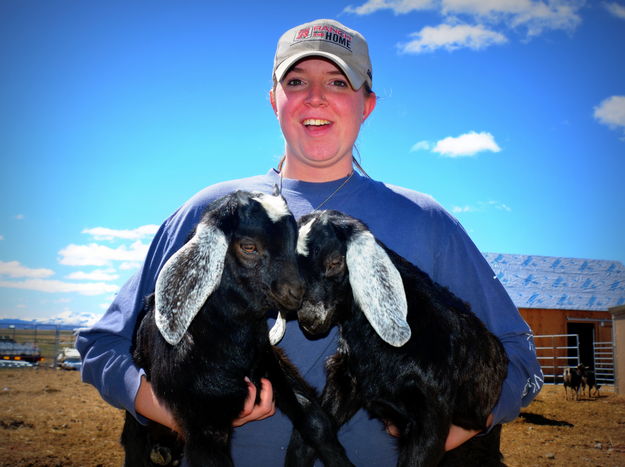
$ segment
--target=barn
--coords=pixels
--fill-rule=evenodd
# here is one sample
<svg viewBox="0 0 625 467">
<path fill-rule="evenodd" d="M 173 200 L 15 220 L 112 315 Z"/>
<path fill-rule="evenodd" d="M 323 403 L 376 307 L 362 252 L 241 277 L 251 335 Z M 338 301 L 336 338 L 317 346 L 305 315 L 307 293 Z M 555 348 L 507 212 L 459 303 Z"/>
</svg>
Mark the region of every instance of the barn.
<svg viewBox="0 0 625 467">
<path fill-rule="evenodd" d="M 545 382 L 559 382 L 563 368 L 582 363 L 594 369 L 603 384 L 614 384 L 614 339 L 612 315 L 609 310 L 625 305 L 625 266 L 617 261 L 568 258 L 492 253 L 483 253 L 487 260 L 536 336 L 537 351 L 545 377 Z"/>
</svg>

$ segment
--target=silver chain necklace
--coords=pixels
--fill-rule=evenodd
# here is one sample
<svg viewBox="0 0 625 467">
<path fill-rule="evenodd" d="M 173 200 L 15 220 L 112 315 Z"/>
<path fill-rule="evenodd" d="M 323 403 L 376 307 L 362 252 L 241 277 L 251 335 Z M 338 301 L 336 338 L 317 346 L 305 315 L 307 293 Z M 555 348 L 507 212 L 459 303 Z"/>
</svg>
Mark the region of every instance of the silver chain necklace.
<svg viewBox="0 0 625 467">
<path fill-rule="evenodd" d="M 338 193 L 351 179 L 355 171 L 352 169 L 346 179 L 327 197 L 318 205 L 314 209 L 315 211 L 320 209 L 324 205 Z M 280 185 L 279 190 L 281 194 L 282 188 L 283 174 L 281 170 L 280 175 Z"/>
</svg>

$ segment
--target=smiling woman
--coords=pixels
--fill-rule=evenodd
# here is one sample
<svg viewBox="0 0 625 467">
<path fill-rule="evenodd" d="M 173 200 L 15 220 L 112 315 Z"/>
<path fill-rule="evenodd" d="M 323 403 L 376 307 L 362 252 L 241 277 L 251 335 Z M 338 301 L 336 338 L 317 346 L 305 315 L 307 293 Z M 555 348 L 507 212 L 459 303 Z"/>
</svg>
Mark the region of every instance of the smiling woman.
<svg viewBox="0 0 625 467">
<path fill-rule="evenodd" d="M 83 357 L 83 378 L 96 386 L 107 401 L 128 411 L 144 424 L 145 416 L 175 429 L 180 425 L 176 414 L 161 403 L 144 376 L 144 370 L 135 365 L 130 352 L 137 320 L 142 318 L 146 296 L 153 293 L 161 268 L 182 248 L 208 205 L 216 199 L 238 189 L 271 193 L 278 184 L 290 210 L 298 218 L 320 207 L 339 210 L 363 221 L 377 238 L 471 305 L 472 310 L 502 342 L 511 363 L 498 403 L 491 408 L 494 425 L 514 419 L 522 405 L 528 404 L 536 394 L 538 388 L 525 385 L 540 373 L 531 341 L 531 332 L 521 317 L 481 254 L 455 219 L 427 195 L 370 179 L 355 170 L 354 144 L 363 123 L 375 109 L 376 99 L 372 91 L 372 71 L 367 42 L 362 34 L 334 20 L 320 19 L 291 28 L 280 37 L 274 58 L 273 88 L 270 92 L 270 101 L 285 140 L 283 161 L 278 168 L 257 176 L 224 182 L 202 189 L 166 220 L 155 236 L 141 271 L 122 288 L 101 321 L 91 328 L 80 333 L 77 343 Z M 264 380 L 260 386 L 250 384 L 247 404 L 233 424 L 237 428 L 231 451 L 235 465 L 282 465 L 292 429 L 290 420 L 274 408 L 272 382 Z M 386 433 L 383 421 L 372 419 L 360 409 L 338 434 L 351 462 L 359 466 L 384 466 L 397 464 L 396 440 Z M 337 335 L 334 329 L 317 339 L 309 339 L 295 320 L 288 320 L 281 345 L 311 385 L 321 390 L 325 385 L 324 362 L 336 349 Z M 451 449 L 477 433 L 450 426 L 446 447 Z M 253 246 L 241 242 L 243 253 Z M 269 325 L 276 317 L 277 310 L 269 315 Z M 390 433 L 402 435 L 399 431 L 388 426 Z M 268 209 L 278 217 L 281 210 Z"/>
<path fill-rule="evenodd" d="M 347 78 L 340 68 L 329 59 L 317 57 L 305 57 L 287 70 L 277 86 L 271 93 L 271 102 L 286 140 L 285 154 L 286 162 L 282 169 L 284 176 L 295 179 L 320 182 L 337 179 L 349 175 L 352 169 L 352 150 L 362 124 L 375 108 L 375 94 L 366 92 L 364 86 L 355 92 L 351 87 Z M 325 168 L 323 174 L 309 169 Z"/>
</svg>

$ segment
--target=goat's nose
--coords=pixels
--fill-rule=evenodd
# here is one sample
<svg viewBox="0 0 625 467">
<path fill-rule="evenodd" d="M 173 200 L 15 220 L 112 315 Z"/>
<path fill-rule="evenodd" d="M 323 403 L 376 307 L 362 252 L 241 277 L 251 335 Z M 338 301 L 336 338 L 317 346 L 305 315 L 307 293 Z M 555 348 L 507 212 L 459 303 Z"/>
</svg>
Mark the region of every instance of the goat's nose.
<svg viewBox="0 0 625 467">
<path fill-rule="evenodd" d="M 282 306 L 290 310 L 298 309 L 301 305 L 304 293 L 304 284 L 299 280 L 286 279 L 280 282 L 275 286 L 276 296 Z"/>
<path fill-rule="evenodd" d="M 304 294 L 304 287 L 302 281 L 297 281 L 299 282 L 294 283 L 289 287 L 288 292 L 292 299 L 298 302 L 300 305 Z"/>
</svg>

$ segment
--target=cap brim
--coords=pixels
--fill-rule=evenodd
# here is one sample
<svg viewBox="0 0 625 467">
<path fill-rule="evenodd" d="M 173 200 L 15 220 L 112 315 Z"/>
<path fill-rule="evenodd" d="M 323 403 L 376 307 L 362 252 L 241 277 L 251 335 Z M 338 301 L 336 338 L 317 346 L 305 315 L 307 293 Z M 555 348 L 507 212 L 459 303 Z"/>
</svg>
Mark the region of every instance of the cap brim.
<svg viewBox="0 0 625 467">
<path fill-rule="evenodd" d="M 276 67 L 274 74 L 276 81 L 280 82 L 289 69 L 297 62 L 304 58 L 309 57 L 318 56 L 326 58 L 330 60 L 340 68 L 346 76 L 354 90 L 359 90 L 366 80 L 350 67 L 349 67 L 345 61 L 333 54 L 321 51 L 313 50 L 309 51 L 304 51 L 291 56 L 286 59 Z"/>
</svg>

